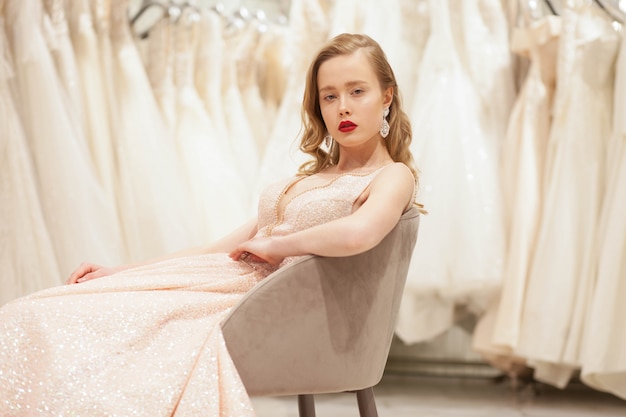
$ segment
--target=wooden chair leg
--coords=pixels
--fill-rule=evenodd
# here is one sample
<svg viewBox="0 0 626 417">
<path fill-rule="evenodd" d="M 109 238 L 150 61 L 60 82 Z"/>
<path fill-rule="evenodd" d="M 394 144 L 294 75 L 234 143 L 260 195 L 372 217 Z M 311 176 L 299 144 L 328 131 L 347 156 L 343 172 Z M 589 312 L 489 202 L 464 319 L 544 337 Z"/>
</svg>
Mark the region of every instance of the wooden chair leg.
<svg viewBox="0 0 626 417">
<path fill-rule="evenodd" d="M 361 417 L 378 417 L 378 415 L 374 397 L 373 386 L 356 392 L 359 411 Z"/>
<path fill-rule="evenodd" d="M 298 401 L 299 417 L 315 417 L 315 413 L 314 396 L 309 394 L 298 395 Z"/>
</svg>

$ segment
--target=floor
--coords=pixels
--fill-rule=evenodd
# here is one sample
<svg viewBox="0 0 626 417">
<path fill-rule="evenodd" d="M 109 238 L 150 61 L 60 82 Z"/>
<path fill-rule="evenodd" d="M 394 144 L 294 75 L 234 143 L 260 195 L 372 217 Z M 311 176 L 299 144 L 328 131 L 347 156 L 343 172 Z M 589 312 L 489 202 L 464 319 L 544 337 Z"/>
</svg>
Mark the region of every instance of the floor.
<svg viewBox="0 0 626 417">
<path fill-rule="evenodd" d="M 626 401 L 610 395 L 594 391 L 581 384 L 573 383 L 565 390 L 559 390 L 545 385 L 514 388 L 510 381 L 495 382 L 487 379 L 462 379 L 389 375 L 385 375 L 382 381 L 375 389 L 376 400 L 379 417 L 569 417 L 626 416 Z M 359 417 L 355 394 L 343 393 L 315 396 L 317 417 Z M 253 405 L 259 417 L 298 417 L 297 399 L 293 397 L 277 397 L 275 398 L 252 398 Z"/>
</svg>

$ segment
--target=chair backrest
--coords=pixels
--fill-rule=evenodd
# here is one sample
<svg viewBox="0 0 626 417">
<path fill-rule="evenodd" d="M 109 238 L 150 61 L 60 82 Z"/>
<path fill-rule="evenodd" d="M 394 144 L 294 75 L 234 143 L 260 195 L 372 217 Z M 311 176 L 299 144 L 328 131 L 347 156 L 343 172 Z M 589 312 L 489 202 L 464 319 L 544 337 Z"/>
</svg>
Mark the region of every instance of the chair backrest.
<svg viewBox="0 0 626 417">
<path fill-rule="evenodd" d="M 419 222 L 419 211 L 413 207 L 404 214 L 396 227 L 374 248 L 364 253 L 348 257 L 328 257 L 306 256 L 273 273 L 251 290 L 229 313 L 222 323 L 223 334 L 230 354 L 249 395 L 287 395 L 338 392 L 362 389 L 376 385 L 382 377 L 390 347 L 410 261 L 416 241 Z"/>
</svg>

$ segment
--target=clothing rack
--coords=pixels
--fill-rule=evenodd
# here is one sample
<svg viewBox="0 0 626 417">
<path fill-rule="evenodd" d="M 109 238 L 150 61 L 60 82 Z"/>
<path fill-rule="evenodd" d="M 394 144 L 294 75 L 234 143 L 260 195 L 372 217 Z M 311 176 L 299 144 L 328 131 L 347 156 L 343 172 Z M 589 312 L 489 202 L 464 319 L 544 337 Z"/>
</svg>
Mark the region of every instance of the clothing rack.
<svg viewBox="0 0 626 417">
<path fill-rule="evenodd" d="M 621 9 L 619 5 L 609 0 L 594 0 L 592 1 L 616 22 L 620 24 L 620 25 L 624 24 L 626 16 L 626 10 Z M 552 0 L 544 0 L 545 4 L 549 10 L 553 15 L 560 15 L 559 10 L 555 6 Z M 536 4 L 536 0 L 529 0 L 529 5 L 533 8 Z"/>
<path fill-rule="evenodd" d="M 272 23 L 285 24 L 287 20 L 288 10 L 288 2 L 264 1 L 249 2 L 256 4 L 248 6 L 242 2 L 234 8 L 231 2 L 228 9 L 224 2 L 189 0 L 185 1 L 167 0 L 142 0 L 136 12 L 129 11 L 129 19 L 131 25 L 140 39 L 147 38 L 152 27 L 161 19 L 168 19 L 173 23 L 179 23 L 184 17 L 187 22 L 194 22 L 199 21 L 203 10 L 210 10 L 221 16 L 225 21 L 227 32 L 236 32 L 250 22 L 258 23 L 261 31 L 267 25 Z M 274 5 L 271 12 L 262 7 L 264 4 L 268 6 Z"/>
</svg>

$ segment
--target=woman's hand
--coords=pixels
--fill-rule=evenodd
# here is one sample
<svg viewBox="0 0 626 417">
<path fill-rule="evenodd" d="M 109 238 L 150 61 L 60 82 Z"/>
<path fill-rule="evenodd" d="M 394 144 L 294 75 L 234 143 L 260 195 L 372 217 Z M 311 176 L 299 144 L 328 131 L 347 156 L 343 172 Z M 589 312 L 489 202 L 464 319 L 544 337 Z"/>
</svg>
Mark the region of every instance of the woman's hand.
<svg viewBox="0 0 626 417">
<path fill-rule="evenodd" d="M 65 284 L 72 284 L 79 283 L 98 278 L 110 275 L 120 271 L 124 269 L 123 267 L 105 267 L 98 265 L 87 263 L 82 263 L 70 276 L 67 280 Z"/>
<path fill-rule="evenodd" d="M 262 238 L 255 238 L 244 242 L 238 245 L 229 255 L 234 261 L 242 260 L 256 262 L 265 262 L 274 265 L 278 265 L 283 261 L 284 257 L 273 251 L 275 245 L 273 244 L 275 238 L 264 237 Z"/>
</svg>

